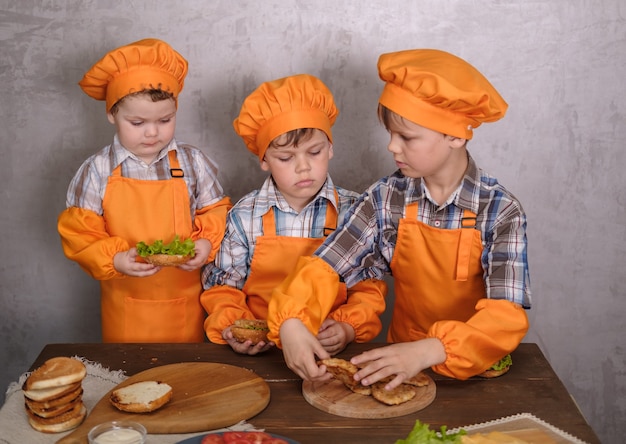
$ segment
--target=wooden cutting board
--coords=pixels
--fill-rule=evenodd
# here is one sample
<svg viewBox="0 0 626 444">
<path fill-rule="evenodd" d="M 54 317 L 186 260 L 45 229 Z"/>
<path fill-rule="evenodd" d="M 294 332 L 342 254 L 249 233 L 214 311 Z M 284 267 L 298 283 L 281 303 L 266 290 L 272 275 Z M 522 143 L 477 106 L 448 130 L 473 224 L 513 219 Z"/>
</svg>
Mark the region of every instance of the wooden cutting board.
<svg viewBox="0 0 626 444">
<path fill-rule="evenodd" d="M 163 434 L 199 432 L 222 428 L 250 418 L 261 412 L 268 405 L 270 398 L 270 390 L 268 384 L 251 370 L 220 363 L 191 362 L 159 366 L 139 373 L 132 376 L 111 390 L 97 403 L 83 423 L 70 434 L 56 442 L 66 444 L 87 443 L 87 434 L 92 427 L 101 423 L 114 420 L 131 420 L 143 424 L 149 433 Z M 168 383 L 172 388 L 172 398 L 165 406 L 151 413 L 129 413 L 120 411 L 110 403 L 109 398 L 112 390 L 132 383 L 153 380 Z"/>
<path fill-rule="evenodd" d="M 434 381 L 427 375 L 430 384 L 422 387 L 416 387 L 417 395 L 411 400 L 402 404 L 391 406 L 381 403 L 372 397 L 355 393 L 349 389 L 341 382 L 335 379 L 323 383 L 307 381 L 303 382 L 302 390 L 304 398 L 313 406 L 323 411 L 339 416 L 366 419 L 378 419 L 402 416 L 416 412 L 430 405 L 435 398 L 436 388 Z"/>
</svg>

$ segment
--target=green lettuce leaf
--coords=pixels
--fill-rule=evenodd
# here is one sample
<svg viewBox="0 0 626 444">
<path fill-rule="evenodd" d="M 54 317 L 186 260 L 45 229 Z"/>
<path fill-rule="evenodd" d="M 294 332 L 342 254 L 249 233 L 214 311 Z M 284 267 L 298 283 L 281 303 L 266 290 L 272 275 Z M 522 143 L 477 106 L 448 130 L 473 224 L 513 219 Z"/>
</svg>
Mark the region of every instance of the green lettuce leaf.
<svg viewBox="0 0 626 444">
<path fill-rule="evenodd" d="M 490 370 L 496 370 L 498 371 L 512 365 L 512 359 L 510 354 L 508 355 L 507 355 L 490 367 Z"/>
<path fill-rule="evenodd" d="M 447 426 L 441 426 L 439 432 L 431 430 L 428 424 L 422 423 L 418 420 L 417 420 L 413 428 L 407 437 L 396 441 L 395 444 L 439 444 L 443 443 L 450 444 L 461 444 L 461 436 L 466 434 L 466 430 L 460 430 L 455 433 L 447 433 Z"/>
<path fill-rule="evenodd" d="M 166 244 L 161 240 L 156 240 L 151 244 L 147 244 L 142 241 L 136 244 L 137 251 L 139 256 L 144 257 L 156 254 L 181 255 L 193 257 L 195 254 L 195 243 L 190 237 L 182 242 L 177 234 L 172 241 Z"/>
</svg>

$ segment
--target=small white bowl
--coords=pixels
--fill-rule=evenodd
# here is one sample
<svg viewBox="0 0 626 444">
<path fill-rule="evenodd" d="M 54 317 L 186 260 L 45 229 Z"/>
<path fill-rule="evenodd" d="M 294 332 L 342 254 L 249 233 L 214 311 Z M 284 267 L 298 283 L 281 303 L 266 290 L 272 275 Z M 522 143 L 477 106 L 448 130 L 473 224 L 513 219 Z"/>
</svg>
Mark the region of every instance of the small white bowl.
<svg viewBox="0 0 626 444">
<path fill-rule="evenodd" d="M 113 421 L 100 424 L 92 428 L 88 434 L 88 440 L 89 444 L 144 444 L 147 436 L 147 430 L 142 424 L 130 421 Z"/>
</svg>

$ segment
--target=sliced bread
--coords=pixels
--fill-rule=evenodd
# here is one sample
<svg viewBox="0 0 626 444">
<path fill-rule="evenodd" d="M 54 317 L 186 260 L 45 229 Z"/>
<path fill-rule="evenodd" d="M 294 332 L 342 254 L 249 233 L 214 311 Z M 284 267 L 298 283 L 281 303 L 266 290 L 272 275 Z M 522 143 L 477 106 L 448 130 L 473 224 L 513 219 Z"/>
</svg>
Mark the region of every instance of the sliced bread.
<svg viewBox="0 0 626 444">
<path fill-rule="evenodd" d="M 113 390 L 110 396 L 110 403 L 121 411 L 137 413 L 142 413 L 151 412 L 163 406 L 171 399 L 172 393 L 172 387 L 164 382 L 154 381 L 141 381 Z"/>
<path fill-rule="evenodd" d="M 24 389 L 28 391 L 33 390 L 39 390 L 65 386 L 82 381 L 86 375 L 86 366 L 79 360 L 67 357 L 56 357 L 48 360 L 41 366 L 33 371 L 29 376 L 25 383 Z"/>
<path fill-rule="evenodd" d="M 86 416 L 87 412 L 86 408 L 81 401 L 70 410 L 54 417 L 44 418 L 27 409 L 28 417 L 28 421 L 32 428 L 40 432 L 47 433 L 58 433 L 67 431 L 75 428 L 82 423 Z"/>
</svg>

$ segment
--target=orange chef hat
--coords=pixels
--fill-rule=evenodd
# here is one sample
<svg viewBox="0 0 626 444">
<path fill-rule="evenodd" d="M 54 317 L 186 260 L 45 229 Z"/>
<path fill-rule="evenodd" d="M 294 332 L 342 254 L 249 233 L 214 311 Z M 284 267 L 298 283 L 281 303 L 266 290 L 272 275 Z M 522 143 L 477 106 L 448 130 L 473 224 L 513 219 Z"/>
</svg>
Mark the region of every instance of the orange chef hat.
<svg viewBox="0 0 626 444">
<path fill-rule="evenodd" d="M 177 98 L 184 85 L 184 80 L 188 70 L 188 63 L 183 57 L 166 43 L 157 39 L 144 39 L 116 49 L 108 53 L 85 74 L 79 85 L 87 95 L 98 100 L 106 100 L 106 106 L 107 112 L 118 101 L 127 95 L 141 90 L 154 88 L 170 92 Z"/>
<path fill-rule="evenodd" d="M 469 140 L 474 135 L 472 130 L 485 122 L 493 122 L 503 117 L 507 109 L 508 105 L 485 77 L 476 69 L 464 60 L 444 51 L 429 49 L 416 49 L 384 54 L 380 56 L 378 63 L 379 77 L 386 82 L 379 100 L 380 104 L 403 117 L 419 125 L 442 133 Z"/>
<path fill-rule="evenodd" d="M 334 123 L 339 112 L 336 106 L 331 92 L 322 81 L 315 77 L 307 74 L 300 74 L 263 83 L 244 100 L 238 117 L 234 120 L 233 125 L 236 132 L 244 141 L 248 149 L 262 160 L 267 148 L 274 138 L 295 129 L 306 128 L 316 128 L 324 131 L 332 143 L 332 137 L 331 128 Z"/>
</svg>

